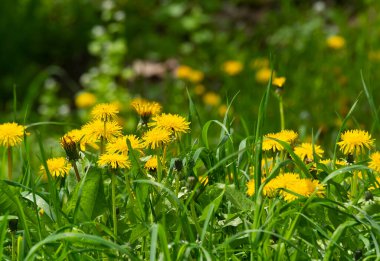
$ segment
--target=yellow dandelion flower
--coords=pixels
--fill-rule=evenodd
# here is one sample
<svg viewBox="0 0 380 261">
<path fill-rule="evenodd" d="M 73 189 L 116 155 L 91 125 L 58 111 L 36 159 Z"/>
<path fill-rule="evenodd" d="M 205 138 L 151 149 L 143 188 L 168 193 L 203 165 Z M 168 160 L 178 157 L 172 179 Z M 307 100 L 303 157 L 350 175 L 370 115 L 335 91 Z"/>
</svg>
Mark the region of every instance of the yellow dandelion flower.
<svg viewBox="0 0 380 261">
<path fill-rule="evenodd" d="M 97 100 L 95 95 L 91 93 L 87 92 L 81 92 L 77 94 L 75 99 L 75 103 L 78 108 L 87 108 L 92 106 L 96 103 L 96 99 Z"/>
<path fill-rule="evenodd" d="M 226 61 L 222 66 L 222 70 L 229 75 L 232 76 L 239 74 L 242 70 L 243 68 L 243 64 L 241 62 L 237 61 L 230 60 L 232 61 Z"/>
<path fill-rule="evenodd" d="M 357 153 L 360 154 L 365 152 L 365 148 L 369 149 L 373 147 L 374 143 L 374 139 L 371 139 L 371 135 L 367 132 L 362 130 L 348 130 L 341 135 L 341 141 L 337 143 L 340 147 L 340 150 L 345 154 L 353 154 Z"/>
<path fill-rule="evenodd" d="M 121 136 L 121 131 L 122 127 L 116 122 L 112 121 L 106 123 L 106 129 L 104 126 L 104 122 L 100 120 L 95 120 L 93 121 L 88 123 L 82 127 L 83 138 L 82 139 L 84 143 L 93 143 L 98 141 L 102 138 L 103 138 L 108 141 L 111 141 L 120 136 Z"/>
<path fill-rule="evenodd" d="M 188 79 L 190 76 L 192 72 L 192 68 L 188 66 L 184 65 L 180 65 L 182 66 L 179 66 L 176 70 L 175 74 L 177 78 L 182 79 Z"/>
<path fill-rule="evenodd" d="M 63 157 L 59 157 L 55 158 L 52 158 L 47 160 L 46 162 L 48 169 L 50 173 L 53 177 L 60 177 L 58 176 L 64 177 L 68 174 L 71 168 L 71 164 Z M 44 166 L 42 164 L 39 171 L 46 176 L 48 174 L 47 173 Z"/>
<path fill-rule="evenodd" d="M 151 102 L 140 98 L 135 98 L 131 103 L 132 108 L 136 111 L 139 116 L 140 116 L 144 123 L 148 122 L 150 117 L 157 114 L 161 112 L 162 107 L 159 103 L 155 102 Z"/>
<path fill-rule="evenodd" d="M 0 145 L 3 146 L 7 147 L 11 147 L 19 145 L 22 141 L 24 136 L 26 127 L 18 124 L 16 123 L 3 123 L 5 124 L 0 124 Z"/>
<path fill-rule="evenodd" d="M 250 196 L 254 195 L 255 191 L 255 183 L 254 179 L 249 180 L 246 184 L 247 188 L 247 195 Z"/>
<path fill-rule="evenodd" d="M 324 187 L 317 180 L 305 179 L 300 179 L 296 182 L 289 182 L 286 186 L 285 188 L 297 194 L 305 197 L 309 197 L 315 191 L 317 191 L 317 196 L 322 196 L 324 192 Z M 300 197 L 292 193 L 282 190 L 280 193 L 283 197 L 285 201 L 290 202 L 295 200 L 299 198 Z"/>
<path fill-rule="evenodd" d="M 267 68 L 262 68 L 257 71 L 255 77 L 256 81 L 261 84 L 267 84 L 270 78 L 272 72 L 271 69 Z"/>
<path fill-rule="evenodd" d="M 268 68 L 269 66 L 269 60 L 266 58 L 257 58 L 253 60 L 250 64 L 251 68 L 255 69 Z"/>
<path fill-rule="evenodd" d="M 120 137 L 114 140 L 112 143 L 108 143 L 106 149 L 108 154 L 109 153 L 116 153 L 127 154 L 129 149 L 128 150 L 127 140 L 129 140 L 131 144 L 131 147 L 136 150 L 140 153 L 142 153 L 142 149 L 144 148 L 142 141 L 135 135 L 125 135 L 127 136 Z"/>
<path fill-rule="evenodd" d="M 220 106 L 219 106 L 218 110 L 218 114 L 222 117 L 224 117 L 225 113 L 226 113 L 228 108 L 227 105 L 223 104 Z"/>
<path fill-rule="evenodd" d="M 189 126 L 191 122 L 187 122 L 185 118 L 176 114 L 169 114 L 163 113 L 152 118 L 152 126 L 165 129 L 174 133 L 175 136 L 177 136 L 181 133 L 186 133 L 190 130 Z"/>
<path fill-rule="evenodd" d="M 220 96 L 216 93 L 214 92 L 207 92 L 203 97 L 203 101 L 206 105 L 213 106 L 218 106 L 220 104 L 221 100 Z"/>
<path fill-rule="evenodd" d="M 200 71 L 196 70 L 192 70 L 188 78 L 191 82 L 196 83 L 198 83 L 202 81 L 204 77 L 204 73 Z"/>
<path fill-rule="evenodd" d="M 171 132 L 165 129 L 159 128 L 154 128 L 146 132 L 142 138 L 144 143 L 144 147 L 149 147 L 152 149 L 154 149 L 170 142 L 170 138 Z"/>
<path fill-rule="evenodd" d="M 146 168 L 148 170 L 152 171 L 156 171 L 158 167 L 158 163 L 157 156 L 155 155 L 153 156 L 151 156 L 147 161 L 144 166 L 144 168 Z"/>
<path fill-rule="evenodd" d="M 283 130 L 277 133 L 270 133 L 265 135 L 263 140 L 262 149 L 262 150 L 267 151 L 271 151 L 269 150 L 276 151 L 281 151 L 284 149 L 282 145 L 276 141 L 270 138 L 274 138 L 288 143 L 291 144 L 297 139 L 298 135 L 297 133 L 292 130 Z"/>
<path fill-rule="evenodd" d="M 286 82 L 286 78 L 284 77 L 275 77 L 272 82 L 272 84 L 276 86 L 281 88 L 285 83 Z"/>
<path fill-rule="evenodd" d="M 345 46 L 346 41 L 345 40 L 342 36 L 336 35 L 334 35 L 327 38 L 326 43 L 329 48 L 336 49 L 336 50 L 341 49 Z"/>
<path fill-rule="evenodd" d="M 119 109 L 117 105 L 110 103 L 101 103 L 103 104 L 99 104 L 94 107 L 91 112 L 91 116 L 95 119 L 98 119 L 104 122 L 112 121 L 112 120 L 116 119 L 118 112 L 119 114 Z"/>
<path fill-rule="evenodd" d="M 375 152 L 370 155 L 370 161 L 368 167 L 372 169 L 377 172 L 380 172 L 380 152 Z"/>
<path fill-rule="evenodd" d="M 100 167 L 109 166 L 113 169 L 122 168 L 120 169 L 128 168 L 128 170 L 131 166 L 131 164 L 127 156 L 122 154 L 114 153 L 105 153 L 100 156 L 97 163 Z"/>
<path fill-rule="evenodd" d="M 332 160 L 330 159 L 324 159 L 322 160 L 321 160 L 318 162 L 327 166 L 332 164 Z M 347 162 L 343 160 L 336 160 L 335 163 L 335 165 L 340 166 L 346 166 L 347 164 Z"/>
<path fill-rule="evenodd" d="M 380 188 L 380 177 L 375 177 L 375 179 L 374 186 L 371 186 L 367 189 L 371 191 L 377 188 Z"/>
<path fill-rule="evenodd" d="M 199 84 L 194 87 L 194 91 L 196 95 L 201 95 L 205 92 L 205 88 L 204 85 L 200 84 Z"/>
<path fill-rule="evenodd" d="M 65 135 L 60 139 L 60 143 L 64 150 L 65 150 L 67 157 L 69 161 L 76 161 L 80 158 L 77 146 L 77 144 L 70 136 L 66 135 Z"/>
<path fill-rule="evenodd" d="M 296 155 L 302 159 L 302 160 L 306 160 L 305 159 L 313 161 L 314 159 L 313 148 L 313 144 L 309 143 L 303 143 L 299 146 L 295 147 L 294 151 Z M 321 157 L 324 152 L 322 148 L 318 145 L 314 144 L 314 151 L 316 156 Z"/>
<path fill-rule="evenodd" d="M 208 176 L 200 176 L 199 175 L 198 180 L 203 186 L 206 186 L 208 184 L 209 180 Z"/>
</svg>

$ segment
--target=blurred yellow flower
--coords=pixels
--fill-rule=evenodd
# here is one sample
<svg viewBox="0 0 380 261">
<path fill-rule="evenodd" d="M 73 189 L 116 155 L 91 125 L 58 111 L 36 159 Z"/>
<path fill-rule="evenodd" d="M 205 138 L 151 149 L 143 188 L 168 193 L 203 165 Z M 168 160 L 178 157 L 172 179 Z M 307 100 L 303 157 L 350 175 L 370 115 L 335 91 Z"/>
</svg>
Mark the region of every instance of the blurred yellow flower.
<svg viewBox="0 0 380 261">
<path fill-rule="evenodd" d="M 272 83 L 274 85 L 281 88 L 285 83 L 286 79 L 285 77 L 275 77 Z"/>
<path fill-rule="evenodd" d="M 232 76 L 239 74 L 242 70 L 243 68 L 243 64 L 241 62 L 237 61 L 230 60 L 232 61 L 226 61 L 222 66 L 222 70 L 229 75 Z"/>
<path fill-rule="evenodd" d="M 246 184 L 247 188 L 247 195 L 250 196 L 254 195 L 255 191 L 255 183 L 254 179 L 249 180 Z"/>
<path fill-rule="evenodd" d="M 140 98 L 135 98 L 131 103 L 131 105 L 144 122 L 145 123 L 147 123 L 150 117 L 157 114 L 161 112 L 162 107 L 159 103 L 155 102 L 148 101 Z"/>
<path fill-rule="evenodd" d="M 125 168 L 130 168 L 131 166 L 131 164 L 129 160 L 127 155 L 115 153 L 105 153 L 100 156 L 97 163 L 100 167 L 109 166 L 113 169 L 120 168 L 124 169 Z"/>
<path fill-rule="evenodd" d="M 208 176 L 207 175 L 205 176 L 200 176 L 198 177 L 198 181 L 204 186 L 206 186 L 208 184 L 209 180 Z"/>
<path fill-rule="evenodd" d="M 220 96 L 214 92 L 207 92 L 203 97 L 203 101 L 206 105 L 213 106 L 218 106 L 220 104 L 221 100 Z"/>
<path fill-rule="evenodd" d="M 58 176 L 64 177 L 68 174 L 70 169 L 71 169 L 71 164 L 63 157 L 59 157 L 55 158 L 52 158 L 47 160 L 46 163 L 50 174 L 54 177 L 60 177 Z M 44 166 L 42 165 L 41 164 L 40 171 L 41 173 L 46 176 L 48 174 L 47 173 Z"/>
<path fill-rule="evenodd" d="M 373 50 L 375 51 L 370 51 L 368 54 L 368 59 L 372 61 L 380 61 L 380 50 Z"/>
<path fill-rule="evenodd" d="M 328 37 L 326 41 L 328 47 L 329 47 L 333 49 L 342 49 L 345 45 L 346 41 L 345 40 L 342 36 L 337 35 L 333 35 L 333 36 Z"/>
<path fill-rule="evenodd" d="M 204 73 L 200 71 L 196 70 L 192 70 L 188 78 L 191 82 L 196 83 L 198 83 L 202 81 L 204 77 Z"/>
<path fill-rule="evenodd" d="M 365 148 L 369 149 L 373 147 L 374 143 L 374 139 L 371 139 L 371 135 L 367 132 L 362 130 L 348 130 L 341 135 L 341 141 L 337 143 L 340 146 L 340 150 L 345 154 L 356 154 L 354 153 L 360 154 L 365 152 Z"/>
<path fill-rule="evenodd" d="M 257 58 L 253 60 L 250 64 L 251 68 L 255 69 L 268 68 L 269 66 L 269 60 L 266 58 Z"/>
<path fill-rule="evenodd" d="M 97 105 L 92 109 L 91 114 L 91 115 L 94 119 L 98 119 L 104 122 L 106 122 L 111 121 L 116 119 L 118 112 L 119 114 L 119 109 L 117 105 L 110 103 L 102 103 Z"/>
<path fill-rule="evenodd" d="M 144 146 L 148 148 L 154 149 L 159 147 L 170 142 L 170 138 L 171 132 L 165 129 L 159 128 L 154 128 L 146 132 L 142 138 L 144 143 Z"/>
<path fill-rule="evenodd" d="M 8 123 L 0 124 L 0 145 L 3 146 L 8 147 L 12 147 L 20 144 L 22 141 L 24 137 L 26 127 L 13 122 L 14 123 Z"/>
<path fill-rule="evenodd" d="M 380 152 L 374 152 L 376 153 L 372 153 L 370 157 L 370 161 L 368 167 L 372 169 L 377 172 L 380 172 Z"/>
<path fill-rule="evenodd" d="M 199 84 L 195 86 L 194 91 L 196 95 L 201 95 L 205 92 L 205 88 L 204 85 L 200 84 Z"/>
<path fill-rule="evenodd" d="M 267 68 L 261 68 L 263 69 L 259 69 L 256 73 L 255 78 L 258 83 L 264 84 L 268 83 L 269 80 L 272 72 L 271 69 Z"/>
<path fill-rule="evenodd" d="M 189 79 L 190 76 L 192 72 L 192 68 L 188 66 L 184 65 L 179 65 L 181 66 L 177 67 L 176 72 L 176 74 L 175 72 L 177 78 L 182 79 Z"/>
<path fill-rule="evenodd" d="M 218 114 L 222 117 L 224 117 L 225 113 L 226 113 L 228 108 L 227 105 L 223 104 L 220 106 L 219 106 L 218 110 Z"/>
<path fill-rule="evenodd" d="M 78 108 L 87 108 L 92 106 L 96 103 L 96 99 L 97 100 L 95 95 L 91 93 L 87 92 L 81 92 L 77 94 L 75 99 L 75 103 Z"/>
</svg>

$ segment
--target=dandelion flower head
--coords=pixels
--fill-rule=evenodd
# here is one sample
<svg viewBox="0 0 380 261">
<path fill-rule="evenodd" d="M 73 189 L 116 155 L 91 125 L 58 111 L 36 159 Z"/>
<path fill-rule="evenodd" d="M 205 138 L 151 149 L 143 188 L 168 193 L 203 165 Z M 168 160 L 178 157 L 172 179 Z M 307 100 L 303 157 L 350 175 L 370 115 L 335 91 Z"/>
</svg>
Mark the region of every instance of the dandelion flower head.
<svg viewBox="0 0 380 261">
<path fill-rule="evenodd" d="M 71 164 L 63 157 L 58 157 L 56 158 L 52 158 L 47 160 L 46 163 L 50 174 L 54 177 L 65 177 L 69 172 L 71 168 Z M 39 171 L 45 175 L 47 175 L 47 173 L 44 166 L 42 164 Z"/>
<path fill-rule="evenodd" d="M 147 161 L 144 166 L 147 170 L 154 171 L 158 168 L 158 163 L 157 156 L 155 155 L 151 157 L 147 160 Z"/>
<path fill-rule="evenodd" d="M 152 115 L 155 115 L 161 112 L 162 107 L 159 103 L 155 102 L 152 102 L 139 98 L 135 99 L 131 102 L 131 104 L 132 108 L 135 110 L 138 115 L 142 118 L 144 122 L 147 122 Z"/>
<path fill-rule="evenodd" d="M 374 152 L 376 153 L 372 153 L 370 157 L 370 161 L 368 167 L 377 172 L 380 172 L 380 152 Z"/>
<path fill-rule="evenodd" d="M 102 167 L 109 166 L 113 169 L 121 168 L 122 169 L 127 168 L 129 169 L 131 165 L 131 164 L 127 156 L 122 154 L 114 153 L 105 153 L 100 156 L 98 161 L 98 165 Z"/>
<path fill-rule="evenodd" d="M 87 108 L 92 106 L 96 103 L 96 99 L 97 100 L 95 95 L 91 93 L 87 92 L 80 92 L 80 93 L 76 95 L 75 102 L 75 103 L 78 108 Z"/>
<path fill-rule="evenodd" d="M 101 103 L 103 104 L 99 104 L 94 107 L 91 112 L 91 116 L 95 119 L 98 119 L 104 122 L 108 122 L 116 119 L 119 112 L 119 109 L 117 105 L 112 103 Z"/>
<path fill-rule="evenodd" d="M 314 160 L 314 153 L 315 151 L 315 155 L 318 157 L 321 157 L 324 152 L 322 148 L 318 145 L 314 144 L 314 151 L 313 150 L 313 144 L 309 143 L 303 143 L 299 146 L 295 147 L 294 151 L 296 155 L 302 159 L 302 160 L 306 159 L 310 160 Z"/>
<path fill-rule="evenodd" d="M 284 149 L 282 145 L 276 141 L 270 138 L 274 138 L 288 143 L 291 144 L 298 138 L 298 134 L 292 130 L 283 130 L 277 133 L 270 133 L 265 135 L 263 140 L 262 149 L 262 150 L 267 151 L 281 151 Z"/>
<path fill-rule="evenodd" d="M 284 77 L 275 77 L 273 80 L 272 84 L 276 86 L 281 88 L 285 83 L 286 82 L 286 78 Z"/>
<path fill-rule="evenodd" d="M 18 145 L 22 142 L 26 128 L 23 126 L 16 123 L 3 123 L 5 124 L 0 124 L 0 145 L 3 146 L 8 147 L 12 147 Z"/>
<path fill-rule="evenodd" d="M 93 121 L 88 123 L 82 127 L 83 137 L 83 142 L 88 143 L 93 143 L 98 141 L 101 137 L 108 141 L 111 141 L 120 136 L 122 127 L 116 122 L 115 121 L 107 122 L 106 127 L 105 129 L 104 124 L 104 122 L 100 120 L 95 120 Z"/>
<path fill-rule="evenodd" d="M 257 71 L 255 77 L 256 81 L 261 84 L 265 84 L 268 83 L 269 80 L 272 72 L 271 69 L 267 68 L 262 68 Z"/>
<path fill-rule="evenodd" d="M 371 139 L 371 135 L 367 132 L 362 130 L 348 130 L 341 135 L 341 141 L 337 143 L 340 146 L 340 150 L 345 154 L 352 154 L 356 153 L 360 154 L 364 153 L 366 148 L 369 149 L 373 147 L 374 143 L 374 139 Z"/>
<path fill-rule="evenodd" d="M 175 136 L 177 136 L 181 133 L 187 133 L 190 129 L 189 127 L 190 123 L 183 117 L 176 114 L 169 114 L 163 113 L 152 118 L 152 126 L 159 128 L 165 129 L 174 133 Z"/>
<path fill-rule="evenodd" d="M 243 65 L 242 63 L 238 61 L 230 60 L 231 61 L 226 61 L 222 66 L 222 70 L 229 75 L 232 76 L 239 74 L 242 70 L 243 69 Z"/>
<path fill-rule="evenodd" d="M 125 135 L 127 136 L 120 137 L 116 139 L 111 143 L 108 143 L 106 148 L 108 153 L 116 153 L 127 154 L 129 149 L 127 144 L 127 140 L 129 140 L 132 148 L 142 153 L 142 149 L 144 148 L 142 141 L 135 135 Z"/>
<path fill-rule="evenodd" d="M 246 184 L 247 188 L 247 195 L 250 196 L 254 195 L 255 191 L 255 183 L 254 179 L 249 180 Z"/>
<path fill-rule="evenodd" d="M 333 36 L 328 37 L 326 41 L 328 47 L 332 48 L 333 49 L 337 49 L 335 50 L 342 49 L 345 45 L 346 41 L 345 40 L 342 36 L 337 35 L 333 35 Z"/>
<path fill-rule="evenodd" d="M 220 104 L 221 100 L 220 96 L 217 93 L 213 92 L 207 92 L 203 97 L 203 101 L 206 105 L 213 106 L 218 106 Z"/>
<path fill-rule="evenodd" d="M 160 128 L 154 128 L 146 132 L 142 138 L 143 139 L 144 147 L 149 147 L 152 149 L 158 148 L 159 147 L 170 142 L 170 138 L 171 132 L 166 129 Z"/>
</svg>

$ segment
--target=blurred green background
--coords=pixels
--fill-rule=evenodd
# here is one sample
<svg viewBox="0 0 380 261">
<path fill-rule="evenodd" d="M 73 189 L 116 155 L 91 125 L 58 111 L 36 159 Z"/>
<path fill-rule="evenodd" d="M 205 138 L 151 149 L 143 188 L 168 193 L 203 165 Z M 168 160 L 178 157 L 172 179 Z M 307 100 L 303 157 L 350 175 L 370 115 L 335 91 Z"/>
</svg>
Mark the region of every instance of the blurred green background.
<svg viewBox="0 0 380 261">
<path fill-rule="evenodd" d="M 39 121 L 54 121 L 73 122 L 84 121 L 92 103 L 79 94 L 85 92 L 95 96 L 96 102 L 119 102 L 126 119 L 125 126 L 134 126 L 135 122 L 131 119 L 128 104 L 133 97 L 139 96 L 161 102 L 167 112 L 184 114 L 188 112 L 187 88 L 203 120 L 222 119 L 227 104 L 236 95 L 230 115 L 234 118 L 237 133 L 243 135 L 253 130 L 257 115 L 259 102 L 267 85 L 270 68 L 274 69 L 276 76 L 287 77 L 281 93 L 285 108 L 286 127 L 300 132 L 303 138 L 319 132 L 330 144 L 341 123 L 340 117 L 344 117 L 363 89 L 361 73 L 376 102 L 380 97 L 377 91 L 380 63 L 380 2 L 375 0 L 359 1 L 289 1 L 262 0 L 208 1 L 45 0 L 1 0 L 0 5 L 0 100 L 1 122 L 15 119 L 21 122 L 27 117 L 27 123 Z M 366 96 L 362 94 L 350 126 L 371 130 L 373 121 Z M 274 88 L 270 98 L 266 130 L 273 132 L 280 129 L 278 102 Z M 14 114 L 14 89 L 17 97 L 17 114 Z M 338 41 L 328 42 L 330 36 L 338 36 Z"/>
</svg>

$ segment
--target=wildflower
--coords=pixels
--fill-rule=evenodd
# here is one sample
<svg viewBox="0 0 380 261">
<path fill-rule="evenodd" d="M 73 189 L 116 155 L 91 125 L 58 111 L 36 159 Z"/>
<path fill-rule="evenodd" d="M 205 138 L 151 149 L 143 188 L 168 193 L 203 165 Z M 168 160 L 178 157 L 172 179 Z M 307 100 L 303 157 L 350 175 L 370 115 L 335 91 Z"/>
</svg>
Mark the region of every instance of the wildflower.
<svg viewBox="0 0 380 261">
<path fill-rule="evenodd" d="M 7 147 L 12 147 L 18 145 L 22 142 L 26 128 L 23 126 L 16 123 L 3 123 L 5 124 L 0 124 L 0 145 Z"/>
<path fill-rule="evenodd" d="M 66 135 L 62 137 L 60 141 L 61 145 L 64 149 L 66 153 L 67 157 L 69 161 L 76 161 L 80 158 L 79 155 L 77 148 L 77 144 L 70 136 Z"/>
<path fill-rule="evenodd" d="M 314 159 L 314 152 L 317 157 L 321 157 L 324 152 L 322 148 L 318 145 L 315 145 L 314 143 L 314 147 L 313 149 L 313 144 L 309 143 L 303 143 L 299 146 L 295 147 L 294 151 L 296 155 L 302 159 L 303 160 L 308 160 L 313 161 Z"/>
<path fill-rule="evenodd" d="M 76 96 L 75 101 L 75 103 L 78 108 L 87 108 L 93 106 L 96 102 L 96 97 L 94 94 L 87 92 L 81 92 Z"/>
<path fill-rule="evenodd" d="M 92 109 L 91 114 L 94 119 L 98 119 L 104 122 L 108 122 L 116 119 L 118 112 L 119 114 L 119 109 L 117 105 L 108 103 L 103 103 L 97 105 Z"/>
<path fill-rule="evenodd" d="M 143 139 L 145 148 L 146 147 L 151 147 L 149 148 L 154 149 L 170 142 L 170 138 L 171 132 L 166 129 L 158 128 L 154 128 L 144 133 Z"/>
<path fill-rule="evenodd" d="M 276 86 L 281 88 L 285 83 L 286 79 L 285 77 L 275 77 L 273 81 L 272 80 L 272 84 Z"/>
<path fill-rule="evenodd" d="M 125 168 L 130 168 L 131 166 L 131 164 L 127 156 L 122 154 L 114 153 L 105 153 L 100 156 L 98 162 L 97 162 L 99 166 L 103 167 L 105 166 L 109 166 L 113 169 L 120 168 L 124 169 Z"/>
<path fill-rule="evenodd" d="M 121 135 L 121 129 L 122 129 L 115 121 L 107 122 L 106 128 L 104 128 L 104 124 L 105 123 L 100 120 L 95 120 L 93 121 L 88 123 L 82 127 L 83 138 L 83 142 L 88 143 L 96 142 L 102 138 L 108 141 L 112 141 L 113 140 L 117 137 Z"/>
<path fill-rule="evenodd" d="M 131 105 L 133 108 L 141 118 L 144 124 L 148 124 L 147 123 L 152 115 L 153 116 L 161 112 L 162 107 L 161 107 L 160 103 L 147 101 L 143 99 L 137 98 L 138 99 L 134 99 L 131 103 Z"/>
<path fill-rule="evenodd" d="M 158 167 L 158 163 L 157 156 L 155 155 L 151 157 L 150 157 L 148 161 L 145 163 L 144 167 L 148 170 L 152 171 L 156 171 Z"/>
<path fill-rule="evenodd" d="M 275 133 L 270 133 L 265 135 L 263 140 L 262 149 L 262 150 L 267 151 L 271 151 L 269 150 L 276 151 L 281 151 L 284 149 L 282 145 L 276 141 L 270 138 L 274 138 L 288 143 L 291 144 L 297 139 L 298 135 L 297 133 L 292 130 L 282 130 L 281 132 Z"/>
<path fill-rule="evenodd" d="M 272 72 L 269 68 L 262 68 L 256 72 L 255 78 L 258 83 L 264 84 L 268 83 L 269 80 Z"/>
<path fill-rule="evenodd" d="M 371 161 L 370 159 L 369 166 L 367 166 L 377 172 L 380 172 L 380 152 L 374 152 L 376 153 L 372 153 L 370 157 Z"/>
<path fill-rule="evenodd" d="M 380 61 L 380 50 L 376 50 L 374 51 L 370 51 L 368 54 L 368 56 L 369 60 L 374 61 L 378 61 L 376 62 Z"/>
<path fill-rule="evenodd" d="M 243 64 L 241 62 L 237 61 L 230 60 L 232 61 L 226 61 L 222 66 L 222 70 L 229 75 L 232 76 L 239 74 L 242 70 L 243 68 Z"/>
<path fill-rule="evenodd" d="M 220 104 L 221 99 L 219 95 L 214 92 L 207 92 L 203 97 L 203 102 L 207 105 L 212 106 L 216 106 Z"/>
<path fill-rule="evenodd" d="M 364 153 L 365 149 L 365 148 L 369 149 L 373 147 L 374 143 L 374 139 L 371 139 L 371 135 L 368 132 L 360 130 L 348 130 L 341 135 L 341 141 L 337 143 L 340 147 L 340 150 L 345 154 L 351 154 L 360 153 L 358 154 Z"/>
<path fill-rule="evenodd" d="M 190 73 L 190 74 L 188 78 L 190 81 L 194 83 L 198 83 L 202 81 L 204 77 L 204 73 L 200 71 L 194 70 L 193 69 Z"/>
<path fill-rule="evenodd" d="M 66 176 L 71 168 L 71 164 L 63 157 L 58 157 L 56 158 L 52 158 L 47 160 L 46 163 L 50 174 L 54 177 L 60 177 L 58 176 L 64 177 Z M 40 170 L 44 175 L 48 175 L 45 173 L 47 173 L 44 166 L 42 165 L 41 164 Z"/>
<path fill-rule="evenodd" d="M 218 114 L 222 117 L 224 116 L 227 111 L 228 108 L 227 105 L 223 104 L 220 106 L 219 106 L 218 110 Z"/>
<path fill-rule="evenodd" d="M 285 188 L 293 192 L 296 193 L 295 194 L 283 190 L 280 193 L 283 197 L 285 201 L 290 202 L 295 200 L 299 198 L 296 194 L 300 195 L 305 197 L 309 197 L 315 191 L 317 191 L 317 196 L 322 196 L 324 192 L 324 187 L 317 180 L 305 179 L 300 179 L 296 182 L 289 182 L 286 186 Z"/>
<path fill-rule="evenodd" d="M 331 164 L 332 162 L 332 160 L 330 159 L 322 159 L 324 160 L 320 160 L 319 163 L 326 165 L 326 166 Z M 348 165 L 347 164 L 347 162 L 343 160 L 336 160 L 335 163 L 335 165 L 342 166 Z"/>
<path fill-rule="evenodd" d="M 200 95 L 201 95 L 205 92 L 205 88 L 204 85 L 200 84 L 199 84 L 195 86 L 194 90 L 195 94 Z"/>
<path fill-rule="evenodd" d="M 152 118 L 153 122 L 152 121 L 152 126 L 165 129 L 174 133 L 175 136 L 177 136 L 181 133 L 186 133 L 188 132 L 190 128 L 189 129 L 190 122 L 187 122 L 184 117 L 180 116 L 176 114 L 170 114 L 163 113 Z"/>
<path fill-rule="evenodd" d="M 337 49 L 335 50 L 342 49 L 345 45 L 345 39 L 341 36 L 337 35 L 333 35 L 333 36 L 328 37 L 326 41 L 328 47 L 332 48 L 333 49 Z"/>
<path fill-rule="evenodd" d="M 176 70 L 176 74 L 175 72 L 177 78 L 182 79 L 188 79 L 192 71 L 191 67 L 184 65 L 179 66 Z"/>
<path fill-rule="evenodd" d="M 116 153 L 127 154 L 128 152 L 127 140 L 129 140 L 132 148 L 142 153 L 143 145 L 141 140 L 135 135 L 125 135 L 127 136 L 120 137 L 115 140 L 111 143 L 108 143 L 106 149 L 108 154 L 109 153 Z"/>
<path fill-rule="evenodd" d="M 247 189 L 247 195 L 250 196 L 254 195 L 255 191 L 255 181 L 252 179 L 246 183 Z"/>
<path fill-rule="evenodd" d="M 208 184 L 209 180 L 208 176 L 207 175 L 205 176 L 200 176 L 198 177 L 198 181 L 204 186 L 206 186 Z"/>
</svg>

